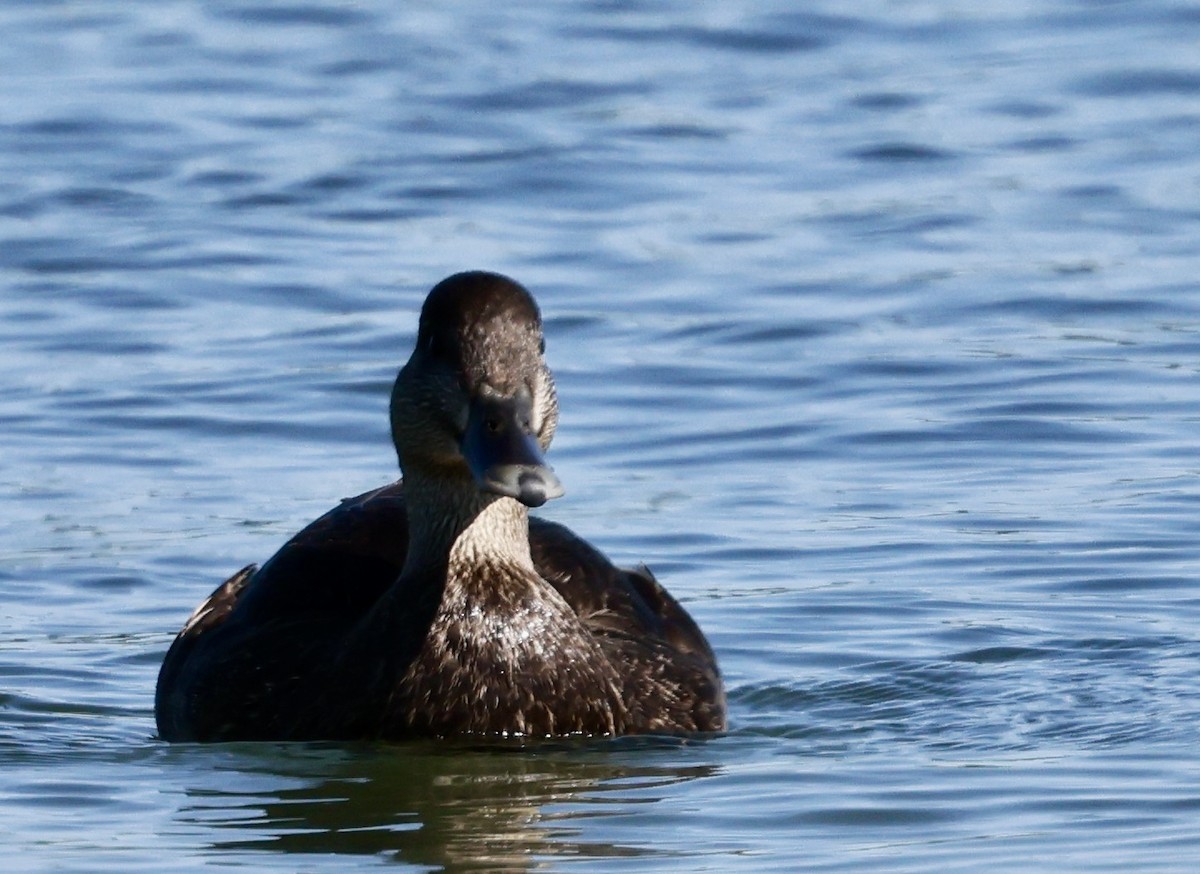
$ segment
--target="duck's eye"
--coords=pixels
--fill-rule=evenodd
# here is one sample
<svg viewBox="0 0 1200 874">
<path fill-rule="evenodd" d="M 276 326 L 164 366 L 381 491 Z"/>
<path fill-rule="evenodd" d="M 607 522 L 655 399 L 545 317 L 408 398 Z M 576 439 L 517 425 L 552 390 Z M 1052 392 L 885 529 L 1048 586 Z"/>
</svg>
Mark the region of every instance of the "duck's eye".
<svg viewBox="0 0 1200 874">
<path fill-rule="evenodd" d="M 497 417 L 492 416 L 485 419 L 485 427 L 490 434 L 499 434 L 503 427 L 501 420 Z"/>
</svg>

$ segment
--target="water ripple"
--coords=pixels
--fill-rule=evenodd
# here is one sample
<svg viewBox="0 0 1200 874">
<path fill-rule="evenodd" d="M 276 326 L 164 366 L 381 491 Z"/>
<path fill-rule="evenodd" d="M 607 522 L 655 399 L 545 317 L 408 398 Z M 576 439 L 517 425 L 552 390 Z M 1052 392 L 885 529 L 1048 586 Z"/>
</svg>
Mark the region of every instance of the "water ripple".
<svg viewBox="0 0 1200 874">
<path fill-rule="evenodd" d="M 939 870 L 1115 869 L 1182 874 L 1196 855 L 1200 492 L 1195 461 L 1200 333 L 1197 267 L 1196 11 L 1186 4 L 858 4 L 851 10 L 600 1 L 556 9 L 461 2 L 401 10 L 379 3 L 0 4 L 6 41 L 0 131 L 0 358 L 0 483 L 8 524 L 0 534 L 0 808 L 11 865 L 41 870 L 358 869 L 383 863 L 423 870 Z M 563 410 L 551 457 L 569 492 L 546 509 L 624 563 L 647 561 L 709 633 L 726 675 L 734 725 L 723 736 L 465 749 L 433 745 L 163 745 L 153 738 L 154 672 L 175 631 L 214 584 L 338 501 L 395 477 L 386 413 L 389 384 L 411 345 L 422 292 L 442 275 L 471 266 L 502 269 L 530 284 L 542 307 Z"/>
</svg>

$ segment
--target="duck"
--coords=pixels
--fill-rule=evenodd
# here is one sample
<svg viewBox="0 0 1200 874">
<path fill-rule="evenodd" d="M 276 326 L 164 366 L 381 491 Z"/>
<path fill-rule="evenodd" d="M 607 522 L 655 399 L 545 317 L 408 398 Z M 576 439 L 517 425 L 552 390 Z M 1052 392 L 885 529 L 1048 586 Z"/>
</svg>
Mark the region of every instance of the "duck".
<svg viewBox="0 0 1200 874">
<path fill-rule="evenodd" d="M 682 735 L 722 732 L 727 726 L 726 696 L 714 651 L 693 618 L 644 566 L 624 570 L 566 527 L 528 512 L 565 493 L 546 455 L 558 423 L 557 393 L 547 364 L 541 312 L 527 288 L 499 273 L 469 270 L 434 285 L 421 308 L 414 350 L 394 381 L 390 399 L 390 428 L 402 478 L 342 502 L 297 533 L 260 567 L 251 564 L 231 576 L 194 610 L 165 653 L 154 695 L 158 737 L 168 742 L 277 741 L 398 741 L 421 738 L 559 738 L 571 736 Z"/>
</svg>

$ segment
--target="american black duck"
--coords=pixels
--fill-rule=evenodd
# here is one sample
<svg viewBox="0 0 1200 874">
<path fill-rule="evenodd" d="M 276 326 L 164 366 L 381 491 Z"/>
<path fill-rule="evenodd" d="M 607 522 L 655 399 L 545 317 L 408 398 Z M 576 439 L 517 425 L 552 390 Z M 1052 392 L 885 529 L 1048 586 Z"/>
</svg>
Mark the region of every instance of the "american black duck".
<svg viewBox="0 0 1200 874">
<path fill-rule="evenodd" d="M 645 568 L 621 569 L 563 526 L 528 516 L 528 511 L 563 493 L 559 481 L 544 459 L 559 417 L 553 380 L 545 362 L 540 313 L 531 295 L 519 284 L 495 273 L 471 272 L 453 275 L 432 289 L 421 311 L 416 348 L 396 379 L 391 398 L 391 428 L 404 480 L 347 500 L 299 532 L 259 569 L 252 565 L 232 576 L 198 607 L 169 648 L 159 675 L 155 704 L 158 733 L 167 741 L 389 739 L 423 736 L 544 736 L 712 732 L 726 725 L 725 695 L 713 652 L 694 621 Z"/>
</svg>

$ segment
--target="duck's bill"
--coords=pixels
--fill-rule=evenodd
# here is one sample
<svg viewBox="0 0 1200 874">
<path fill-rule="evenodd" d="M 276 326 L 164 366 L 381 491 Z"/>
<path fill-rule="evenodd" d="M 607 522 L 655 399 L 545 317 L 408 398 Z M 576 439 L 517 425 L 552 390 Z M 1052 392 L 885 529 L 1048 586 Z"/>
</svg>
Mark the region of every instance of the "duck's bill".
<svg viewBox="0 0 1200 874">
<path fill-rule="evenodd" d="M 479 487 L 484 491 L 513 498 L 530 507 L 537 507 L 564 494 L 563 486 L 546 461 L 536 436 L 530 433 L 526 424 L 530 419 L 529 402 L 519 398 L 480 398 L 473 402 L 462 444 L 462 452 Z"/>
</svg>

